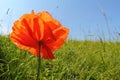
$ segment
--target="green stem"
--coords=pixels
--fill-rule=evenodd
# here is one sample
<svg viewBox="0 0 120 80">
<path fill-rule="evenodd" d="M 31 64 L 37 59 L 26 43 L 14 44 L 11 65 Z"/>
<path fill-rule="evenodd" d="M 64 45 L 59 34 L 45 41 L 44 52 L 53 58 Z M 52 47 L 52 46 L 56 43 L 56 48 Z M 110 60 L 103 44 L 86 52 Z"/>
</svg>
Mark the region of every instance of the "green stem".
<svg viewBox="0 0 120 80">
<path fill-rule="evenodd" d="M 41 43 L 39 41 L 38 46 L 38 66 L 37 75 L 37 79 L 35 80 L 40 80 L 39 75 L 40 77 L 40 74 L 41 70 L 40 72 L 41 64 L 41 60 L 40 53 L 40 49 Z"/>
</svg>

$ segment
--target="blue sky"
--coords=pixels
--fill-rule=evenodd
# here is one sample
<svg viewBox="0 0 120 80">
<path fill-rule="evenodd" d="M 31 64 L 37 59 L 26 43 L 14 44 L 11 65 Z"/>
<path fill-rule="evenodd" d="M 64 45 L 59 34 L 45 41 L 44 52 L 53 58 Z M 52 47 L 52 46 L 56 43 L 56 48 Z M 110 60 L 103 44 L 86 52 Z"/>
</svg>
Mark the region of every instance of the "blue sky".
<svg viewBox="0 0 120 80">
<path fill-rule="evenodd" d="M 82 40 L 87 39 L 97 39 L 98 41 L 99 37 L 102 37 L 106 39 L 106 40 L 110 39 L 114 39 L 118 40 L 120 36 L 116 33 L 120 32 L 120 7 L 119 9 L 120 5 L 119 6 L 120 1 L 118 0 L 79 0 L 30 0 L 32 1 L 28 0 L 0 0 L 0 32 L 1 34 L 5 34 L 10 32 L 14 21 L 16 20 L 25 13 L 30 13 L 32 9 L 33 10 L 36 12 L 44 11 L 48 11 L 52 16 L 61 22 L 63 26 L 67 27 L 70 29 L 70 33 L 69 38 Z"/>
</svg>

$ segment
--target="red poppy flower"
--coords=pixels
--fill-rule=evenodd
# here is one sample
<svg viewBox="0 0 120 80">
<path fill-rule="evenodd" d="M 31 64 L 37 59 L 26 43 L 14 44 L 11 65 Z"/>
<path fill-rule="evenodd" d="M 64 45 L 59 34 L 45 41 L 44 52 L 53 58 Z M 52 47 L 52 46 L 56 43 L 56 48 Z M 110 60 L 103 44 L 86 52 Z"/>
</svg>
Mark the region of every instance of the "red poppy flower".
<svg viewBox="0 0 120 80">
<path fill-rule="evenodd" d="M 57 49 L 61 47 L 61 46 L 65 41 L 67 38 L 69 31 L 69 29 L 64 27 L 47 12 L 46 11 L 40 12 L 36 14 L 35 14 L 33 10 L 31 14 L 24 14 L 19 20 L 15 21 L 13 27 L 12 26 L 12 31 L 10 35 L 10 38 L 12 41 L 14 43 L 19 47 L 22 49 L 30 51 L 30 52 L 36 56 L 38 56 L 38 44 L 40 44 L 40 55 L 42 58 L 49 59 L 53 59 L 54 57 L 53 53 L 52 52 Z"/>
</svg>

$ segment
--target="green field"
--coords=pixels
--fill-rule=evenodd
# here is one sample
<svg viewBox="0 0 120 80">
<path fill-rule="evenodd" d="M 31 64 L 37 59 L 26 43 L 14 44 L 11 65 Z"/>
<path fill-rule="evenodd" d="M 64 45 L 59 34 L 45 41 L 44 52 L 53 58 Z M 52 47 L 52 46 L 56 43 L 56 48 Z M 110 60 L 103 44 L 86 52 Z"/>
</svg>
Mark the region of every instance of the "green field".
<svg viewBox="0 0 120 80">
<path fill-rule="evenodd" d="M 42 65 L 41 72 L 41 80 L 120 80 L 120 42 L 104 42 L 103 40 L 95 41 L 86 41 L 88 40 L 82 41 L 72 40 L 68 40 L 61 48 L 54 52 L 55 58 L 56 59 L 50 60 L 46 60 L 42 59 L 42 62 L 41 67 Z M 0 36 L 0 80 L 36 80 L 37 64 L 37 59 L 35 56 L 28 52 L 20 49 L 10 41 L 9 36 Z"/>
</svg>

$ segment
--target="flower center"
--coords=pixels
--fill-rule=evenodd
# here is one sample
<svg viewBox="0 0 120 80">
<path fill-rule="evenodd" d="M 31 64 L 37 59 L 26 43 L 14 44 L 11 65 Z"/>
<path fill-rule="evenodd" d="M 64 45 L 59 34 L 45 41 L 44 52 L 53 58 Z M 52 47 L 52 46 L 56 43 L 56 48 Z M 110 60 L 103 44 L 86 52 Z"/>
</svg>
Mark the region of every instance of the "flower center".
<svg viewBox="0 0 120 80">
<path fill-rule="evenodd" d="M 38 41 L 38 45 L 40 46 L 44 44 L 43 41 Z"/>
</svg>

